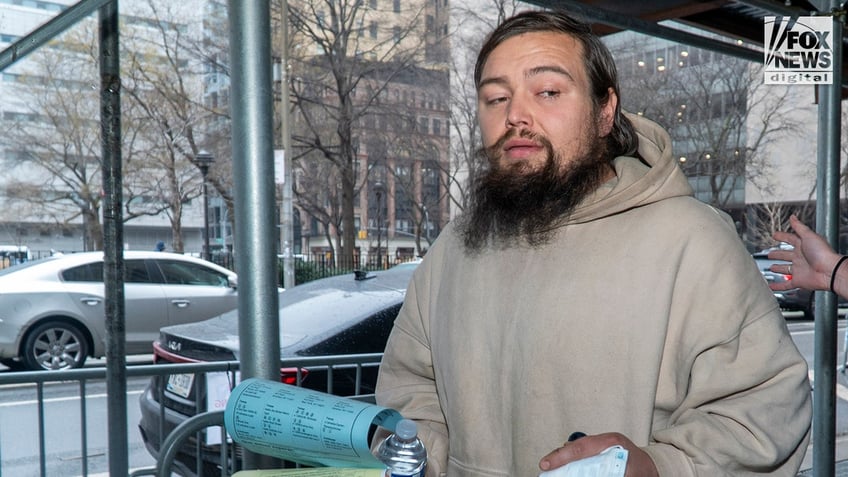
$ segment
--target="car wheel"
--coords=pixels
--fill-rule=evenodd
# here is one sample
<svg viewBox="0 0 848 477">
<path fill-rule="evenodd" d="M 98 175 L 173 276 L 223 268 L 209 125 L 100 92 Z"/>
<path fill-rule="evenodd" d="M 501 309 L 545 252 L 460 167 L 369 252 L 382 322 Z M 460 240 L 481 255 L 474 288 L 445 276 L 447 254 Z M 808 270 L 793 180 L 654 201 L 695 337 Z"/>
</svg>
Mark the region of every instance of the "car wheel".
<svg viewBox="0 0 848 477">
<path fill-rule="evenodd" d="M 63 322 L 54 321 L 40 324 L 30 332 L 25 340 L 22 359 L 25 366 L 31 370 L 57 370 L 78 368 L 83 365 L 87 357 L 87 342 L 84 334 L 75 325 Z"/>
</svg>

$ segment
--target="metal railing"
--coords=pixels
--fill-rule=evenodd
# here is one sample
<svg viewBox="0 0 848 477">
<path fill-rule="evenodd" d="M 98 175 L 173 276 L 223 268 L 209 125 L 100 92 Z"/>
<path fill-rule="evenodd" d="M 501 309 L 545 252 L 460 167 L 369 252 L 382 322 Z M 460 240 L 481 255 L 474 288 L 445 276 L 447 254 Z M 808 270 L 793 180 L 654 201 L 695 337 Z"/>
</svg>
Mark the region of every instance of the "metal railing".
<svg viewBox="0 0 848 477">
<path fill-rule="evenodd" d="M 86 477 L 90 475 L 89 424 L 88 419 L 90 407 L 87 396 L 94 385 L 102 385 L 106 379 L 106 367 L 56 371 L 16 372 L 0 373 L 0 386 L 10 389 L 15 385 L 35 388 L 37 415 L 38 465 L 40 477 L 47 476 L 47 456 L 51 454 L 45 437 L 48 435 L 44 400 L 51 398 L 49 385 L 76 383 L 78 388 L 79 410 L 76 416 L 65 415 L 61 425 L 66 428 L 72 428 L 70 419 L 78 419 L 80 432 L 79 439 L 79 475 Z M 373 402 L 373 394 L 361 393 L 363 370 L 378 367 L 382 356 L 381 352 L 370 354 L 290 358 L 281 360 L 281 368 L 297 374 L 297 385 L 302 384 L 301 377 L 307 373 L 315 374 L 319 371 L 326 371 L 326 390 L 332 394 L 334 374 L 342 370 L 353 371 L 355 383 L 353 398 Z M 127 378 L 156 377 L 166 381 L 169 375 L 221 373 L 226 372 L 230 377 L 231 388 L 236 383 L 239 361 L 220 362 L 173 364 L 135 365 L 126 367 Z M 164 448 L 169 433 L 165 422 L 166 408 L 160 404 L 165 402 L 165 386 L 158 386 L 156 401 L 160 403 L 158 448 L 160 457 L 167 450 L 171 461 L 176 450 Z M 221 476 L 228 476 L 240 467 L 236 446 L 229 446 L 229 452 L 221 454 Z M 197 437 L 190 444 L 197 447 L 190 453 L 196 456 L 196 468 L 202 468 L 201 455 L 202 438 Z M 195 399 L 194 415 L 202 415 L 207 413 L 205 402 Z M 132 476 L 155 475 L 155 468 L 142 468 L 132 472 Z M 181 475 L 197 473 L 183 464 L 175 464 L 175 471 Z M 196 379 L 192 382 L 193 396 L 200 396 L 199 387 L 206 380 Z M 0 457 L 3 457 L 4 442 L 0 438 Z M 3 476 L 3 460 L 0 458 L 0 475 Z M 120 437 L 109 435 L 110 443 Z M 128 432 L 140 432 L 133 425 Z M 30 426 L 28 422 L 21 422 L 21 426 Z M 103 429 L 99 427 L 94 431 L 102 433 Z M 193 416 L 184 414 L 186 420 Z M 74 396 L 62 396 L 67 400 Z"/>
</svg>

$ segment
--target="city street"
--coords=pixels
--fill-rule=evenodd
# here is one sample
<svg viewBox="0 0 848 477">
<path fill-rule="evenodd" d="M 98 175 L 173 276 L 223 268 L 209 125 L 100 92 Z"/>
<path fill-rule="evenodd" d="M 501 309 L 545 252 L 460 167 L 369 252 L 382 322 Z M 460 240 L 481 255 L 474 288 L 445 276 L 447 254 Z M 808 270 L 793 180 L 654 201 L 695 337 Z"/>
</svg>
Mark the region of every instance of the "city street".
<svg viewBox="0 0 848 477">
<path fill-rule="evenodd" d="M 836 449 L 835 453 L 837 462 L 848 460 L 848 375 L 840 370 L 837 374 L 837 381 L 836 392 L 837 396 L 836 407 Z M 814 347 L 814 322 L 797 319 L 791 319 L 787 322 L 794 341 L 809 363 L 810 371 L 810 377 L 815 388 L 814 361 L 813 351 Z M 843 365 L 844 355 L 846 324 L 845 319 L 840 319 L 838 323 L 837 355 L 836 366 Z M 802 466 L 802 470 L 812 468 L 812 446 Z M 837 476 L 844 476 L 844 471 L 839 468 Z"/>
<path fill-rule="evenodd" d="M 36 386 L 0 386 L 0 476 L 39 476 L 38 417 Z M 47 475 L 82 476 L 82 452 L 81 443 L 79 386 L 77 382 L 47 384 L 44 388 L 44 410 Z M 87 424 L 88 474 L 106 473 L 108 469 L 107 400 L 105 383 L 86 383 L 86 418 Z M 132 378 L 127 382 L 128 440 L 130 468 L 152 467 L 155 463 L 142 443 L 137 427 L 139 416 L 138 400 L 149 378 Z M 152 362 L 151 356 L 133 356 L 127 358 L 128 364 L 148 364 Z M 105 366 L 104 360 L 90 360 L 86 367 Z M 5 367 L 0 366 L 1 372 L 8 372 Z"/>
<path fill-rule="evenodd" d="M 810 377 L 815 387 L 814 362 L 813 350 L 814 346 L 814 323 L 807 321 L 788 321 L 789 328 L 794 340 L 808 362 L 810 369 Z M 848 434 L 848 374 L 841 372 L 837 372 L 837 399 L 837 435 L 843 435 Z M 845 330 L 845 319 L 839 319 L 839 331 L 837 345 L 838 349 L 836 362 L 837 366 L 841 365 L 844 358 Z"/>
</svg>

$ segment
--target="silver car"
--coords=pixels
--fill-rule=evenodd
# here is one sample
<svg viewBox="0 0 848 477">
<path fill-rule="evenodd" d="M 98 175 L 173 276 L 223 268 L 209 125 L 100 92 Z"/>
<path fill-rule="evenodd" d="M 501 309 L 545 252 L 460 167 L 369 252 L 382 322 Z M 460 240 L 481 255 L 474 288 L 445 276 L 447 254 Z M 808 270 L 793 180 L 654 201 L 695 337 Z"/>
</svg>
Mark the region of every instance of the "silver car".
<svg viewBox="0 0 848 477">
<path fill-rule="evenodd" d="M 105 295 L 103 280 L 103 252 L 89 252 L 50 257 L 0 270 L 0 363 L 14 369 L 51 370 L 82 367 L 87 357 L 102 357 L 105 353 L 106 333 L 104 303 Z M 227 269 L 203 260 L 180 254 L 150 251 L 125 251 L 125 330 L 127 355 L 152 353 L 152 345 L 163 326 L 200 321 L 237 308 L 236 274 Z"/>
</svg>

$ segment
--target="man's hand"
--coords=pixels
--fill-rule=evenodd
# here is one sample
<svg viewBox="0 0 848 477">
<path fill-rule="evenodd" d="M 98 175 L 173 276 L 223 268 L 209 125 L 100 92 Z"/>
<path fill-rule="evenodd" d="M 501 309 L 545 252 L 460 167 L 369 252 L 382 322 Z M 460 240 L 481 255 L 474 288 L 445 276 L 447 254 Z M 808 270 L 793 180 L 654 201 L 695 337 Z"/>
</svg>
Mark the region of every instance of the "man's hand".
<svg viewBox="0 0 848 477">
<path fill-rule="evenodd" d="M 560 467 L 574 461 L 595 456 L 611 446 L 620 445 L 629 452 L 625 477 L 659 477 L 656 467 L 649 455 L 636 446 L 631 440 L 619 433 L 605 433 L 583 437 L 571 442 L 567 442 L 544 457 L 540 462 L 540 469 L 545 471 Z"/>
</svg>

